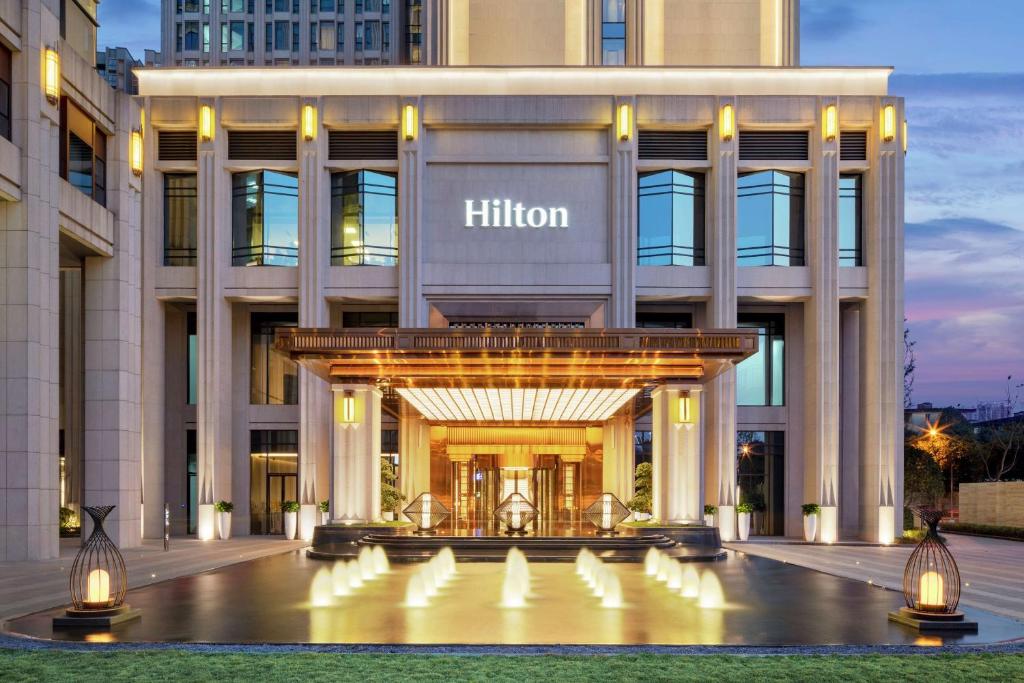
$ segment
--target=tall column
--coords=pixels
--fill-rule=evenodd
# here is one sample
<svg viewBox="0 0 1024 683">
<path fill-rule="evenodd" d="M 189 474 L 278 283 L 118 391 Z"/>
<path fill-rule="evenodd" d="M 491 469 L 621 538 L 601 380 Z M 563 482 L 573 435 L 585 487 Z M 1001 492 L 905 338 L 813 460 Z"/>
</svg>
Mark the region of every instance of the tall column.
<svg viewBox="0 0 1024 683">
<path fill-rule="evenodd" d="M 412 140 L 407 140 L 402 134 L 399 149 L 400 168 L 398 182 L 399 206 L 399 257 L 398 261 L 399 283 L 399 323 L 401 327 L 423 327 L 427 325 L 427 306 L 422 294 L 422 195 L 423 161 L 421 153 L 421 143 L 425 130 L 423 123 L 424 112 L 421 98 L 410 98 L 401 102 L 400 118 L 406 105 L 414 106 L 417 111 L 415 133 Z"/>
<path fill-rule="evenodd" d="M 61 351 L 61 423 L 64 436 L 64 462 L 63 505 L 81 517 L 83 458 L 83 435 L 84 416 L 83 412 L 84 382 L 83 365 L 84 361 L 83 326 L 83 281 L 81 268 L 65 268 L 60 271 L 61 295 L 60 307 L 61 325 L 60 331 Z"/>
<path fill-rule="evenodd" d="M 84 270 L 85 332 L 85 413 L 84 450 L 85 472 L 83 502 L 87 505 L 117 505 L 104 527 L 108 535 L 120 547 L 136 546 L 141 542 L 142 490 L 141 433 L 141 181 L 129 171 L 127 157 L 132 124 L 139 120 L 137 104 L 128 96 L 120 92 L 116 99 L 118 127 L 108 146 L 111 162 L 108 166 L 107 206 L 115 215 L 115 241 L 112 257 L 86 257 Z"/>
<path fill-rule="evenodd" d="M 634 420 L 630 414 L 614 416 L 603 424 L 603 459 L 602 464 L 603 492 L 610 492 L 626 503 L 634 494 Z"/>
<path fill-rule="evenodd" d="M 202 540 L 215 539 L 214 504 L 219 499 L 231 500 L 232 428 L 232 391 L 231 387 L 232 329 L 231 304 L 225 299 L 223 279 L 225 271 L 231 267 L 231 230 L 219 229 L 231 224 L 230 178 L 219 166 L 226 152 L 226 134 L 220 126 L 219 102 L 212 100 L 200 101 L 214 108 L 215 122 L 213 140 L 199 143 L 198 157 L 197 294 L 197 467 L 198 504 L 197 535 Z"/>
<path fill-rule="evenodd" d="M 57 108 L 44 99 L 41 82 L 43 45 L 58 42 L 58 25 L 39 3 L 24 3 L 21 10 L 21 37 L 23 49 L 13 61 L 12 138 L 21 149 L 21 201 L 0 201 L 0 277 L 4 278 L 0 291 L 0 501 L 0 561 L 48 559 L 58 556 L 59 467 L 58 453 L 59 389 L 58 365 L 59 299 L 59 129 Z"/>
<path fill-rule="evenodd" d="M 636 163 L 637 157 L 635 116 L 636 112 L 635 98 L 616 98 L 613 103 L 611 132 L 613 149 L 611 181 L 612 201 L 612 220 L 610 228 L 612 244 L 611 267 L 612 271 L 610 305 L 608 327 L 633 327 L 635 323 L 635 278 L 637 255 L 636 247 L 637 187 Z M 617 129 L 618 110 L 621 105 L 628 105 L 632 111 L 633 125 L 626 140 L 620 140 Z"/>
<path fill-rule="evenodd" d="M 300 102 L 300 121 L 302 116 L 301 107 L 309 104 L 317 112 L 314 139 L 300 142 L 299 175 L 299 327 L 326 327 L 328 323 L 328 309 L 322 292 L 330 253 L 329 237 L 330 197 L 328 172 L 322 166 L 327 137 L 320 129 L 319 103 L 313 99 Z M 329 384 L 301 365 L 298 370 L 300 423 L 299 438 L 299 501 L 301 505 L 298 535 L 305 540 L 312 540 L 314 528 L 319 522 L 318 501 L 327 497 L 329 470 L 329 443 L 330 437 Z"/>
<path fill-rule="evenodd" d="M 399 426 L 399 447 L 400 459 L 398 487 L 409 502 L 423 492 L 430 490 L 430 447 L 429 426 L 424 418 L 417 413 L 403 398 L 400 403 Z"/>
<path fill-rule="evenodd" d="M 710 193 L 711 219 L 707 233 L 708 263 L 711 276 L 711 296 L 707 305 L 707 321 L 710 328 L 735 328 L 737 323 L 736 304 L 736 199 L 738 132 L 729 140 L 722 140 L 720 110 L 727 104 L 736 106 L 735 98 L 719 98 L 711 135 L 711 154 L 712 168 L 708 188 Z M 723 541 L 735 540 L 736 534 L 735 500 L 736 492 L 736 374 L 733 367 L 706 383 L 706 474 L 705 495 L 707 499 L 716 501 L 718 508 L 716 519 Z"/>
<path fill-rule="evenodd" d="M 821 505 L 819 541 L 833 544 L 838 538 L 839 469 L 839 342 L 838 191 L 838 136 L 831 141 L 825 140 L 819 117 L 819 128 L 812 132 L 812 168 L 810 180 L 810 208 L 806 239 L 807 264 L 810 270 L 812 295 L 805 305 L 804 327 L 805 397 L 804 466 L 805 478 L 804 497 Z M 839 105 L 836 97 L 818 97 L 818 111 L 823 114 L 829 105 Z"/>
<path fill-rule="evenodd" d="M 704 469 L 701 455 L 700 430 L 697 426 L 701 422 L 700 399 L 701 391 L 699 385 L 661 385 L 652 392 L 652 443 L 653 487 L 652 513 L 654 518 L 664 521 L 700 523 L 703 518 L 704 492 Z M 686 422 L 680 408 L 680 398 L 689 395 L 690 413 Z"/>
<path fill-rule="evenodd" d="M 864 307 L 861 341 L 864 353 L 862 406 L 861 531 L 866 538 L 889 544 L 901 530 L 903 449 L 902 393 L 903 261 L 903 197 L 904 163 L 898 123 L 903 120 L 903 101 L 892 98 L 881 98 L 875 113 L 876 128 L 869 133 L 870 172 L 866 175 L 864 246 L 868 276 L 868 297 Z M 891 103 L 896 109 L 897 134 L 891 142 L 884 141 L 879 127 L 884 107 Z"/>
<path fill-rule="evenodd" d="M 334 431 L 332 487 L 331 494 L 331 519 L 336 522 L 371 522 L 380 520 L 380 492 L 381 472 L 380 457 L 381 435 L 381 392 L 375 387 L 367 385 L 332 385 L 334 405 L 333 417 Z M 346 415 L 345 400 L 353 400 L 351 416 Z"/>
</svg>

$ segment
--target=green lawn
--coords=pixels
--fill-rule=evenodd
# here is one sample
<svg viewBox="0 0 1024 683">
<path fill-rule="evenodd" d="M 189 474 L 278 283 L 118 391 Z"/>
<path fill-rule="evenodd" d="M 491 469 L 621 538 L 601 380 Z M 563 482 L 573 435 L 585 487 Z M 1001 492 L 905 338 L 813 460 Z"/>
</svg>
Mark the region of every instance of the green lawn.
<svg viewBox="0 0 1024 683">
<path fill-rule="evenodd" d="M 501 681 L 545 680 L 549 683 L 582 680 L 744 681 L 785 680 L 823 682 L 884 681 L 1007 681 L 1024 679 L 1024 655 L 995 654 L 918 656 L 794 656 L 776 657 L 632 655 L 598 656 L 496 656 L 350 655 L 319 653 L 246 654 L 225 653 L 207 654 L 178 651 L 91 652 L 0 650 L 0 681 L 101 681 L 105 683 L 128 680 L 255 681 L 299 680 L 304 682 L 348 680 L 373 681 Z"/>
</svg>

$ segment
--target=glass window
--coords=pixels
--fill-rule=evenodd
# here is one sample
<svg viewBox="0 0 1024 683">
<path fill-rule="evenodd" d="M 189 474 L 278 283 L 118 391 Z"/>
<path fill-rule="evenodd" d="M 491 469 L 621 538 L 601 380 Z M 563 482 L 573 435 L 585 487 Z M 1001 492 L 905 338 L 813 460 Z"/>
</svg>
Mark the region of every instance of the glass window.
<svg viewBox="0 0 1024 683">
<path fill-rule="evenodd" d="M 187 404 L 192 405 L 197 405 L 197 377 L 198 359 L 197 355 L 198 351 L 197 324 L 197 313 L 193 311 L 186 314 L 187 339 Z"/>
<path fill-rule="evenodd" d="M 251 348 L 250 403 L 256 405 L 294 405 L 298 403 L 298 385 L 297 364 L 286 355 L 274 350 L 275 333 L 278 327 L 297 327 L 297 314 L 291 313 L 271 312 L 273 313 L 252 313 L 251 318 Z"/>
<path fill-rule="evenodd" d="M 310 27 L 310 51 L 318 51 L 318 43 L 319 31 L 317 22 L 311 22 Z"/>
<path fill-rule="evenodd" d="M 184 12 L 200 12 L 200 5 L 199 0 L 184 0 Z"/>
<path fill-rule="evenodd" d="M 286 21 L 277 21 L 275 24 L 275 39 L 274 46 L 276 50 L 287 50 L 290 44 L 288 35 L 290 22 Z"/>
<path fill-rule="evenodd" d="M 653 432 L 646 430 L 634 430 L 634 468 L 641 463 L 652 463 L 653 445 Z"/>
<path fill-rule="evenodd" d="M 241 51 L 245 49 L 245 22 L 239 21 L 232 21 L 230 24 L 231 38 L 230 49 L 233 51 Z"/>
<path fill-rule="evenodd" d="M 839 263 L 840 267 L 854 267 L 863 265 L 862 254 L 862 176 L 858 174 L 840 175 L 838 217 Z"/>
<path fill-rule="evenodd" d="M 183 48 L 183 41 L 182 37 L 183 25 L 180 23 L 176 23 L 176 51 L 181 52 Z"/>
<path fill-rule="evenodd" d="M 197 177 L 195 173 L 166 173 L 164 177 L 164 257 L 163 262 L 165 266 L 192 266 L 196 265 L 197 229 Z"/>
<path fill-rule="evenodd" d="M 292 22 L 292 51 L 297 53 L 300 49 L 300 26 L 299 22 Z"/>
<path fill-rule="evenodd" d="M 60 175 L 77 189 L 105 207 L 106 193 L 106 135 L 87 114 L 63 96 L 60 101 L 61 136 L 60 141 Z"/>
<path fill-rule="evenodd" d="M 197 461 L 197 430 L 186 430 L 186 471 L 187 485 L 186 534 L 195 535 L 197 528 L 198 506 L 198 493 L 197 476 L 198 472 Z"/>
<path fill-rule="evenodd" d="M 335 26 L 334 22 L 320 22 L 320 28 L 319 41 L 320 49 L 324 51 L 333 51 L 336 49 L 335 34 Z"/>
<path fill-rule="evenodd" d="M 266 22 L 265 27 L 265 50 L 269 51 L 273 50 L 274 43 L 273 38 L 273 26 L 272 22 Z"/>
<path fill-rule="evenodd" d="M 398 327 L 398 311 L 344 311 L 342 315 L 342 326 L 345 328 L 381 328 Z"/>
<path fill-rule="evenodd" d="M 625 0 L 603 0 L 602 5 L 602 64 L 609 65 L 624 65 L 626 61 L 625 56 L 626 19 L 625 14 Z"/>
<path fill-rule="evenodd" d="M 220 23 L 221 33 L 221 51 L 226 53 L 229 49 L 229 25 L 225 22 Z"/>
<path fill-rule="evenodd" d="M 640 328 L 673 329 L 688 329 L 692 328 L 692 314 L 688 311 L 651 311 L 637 310 L 635 317 L 635 327 Z"/>
<path fill-rule="evenodd" d="M 253 22 L 248 22 L 247 27 L 247 44 L 246 48 L 248 52 L 254 52 L 255 31 Z"/>
<path fill-rule="evenodd" d="M 194 51 L 199 50 L 199 41 L 200 37 L 199 33 L 200 27 L 200 23 L 195 21 L 185 22 L 185 33 L 184 50 L 189 51 Z"/>
<path fill-rule="evenodd" d="M 354 33 L 355 37 L 355 51 L 360 53 L 363 49 L 363 22 L 355 22 L 355 29 Z"/>
<path fill-rule="evenodd" d="M 737 404 L 741 406 L 784 406 L 784 357 L 784 316 L 780 314 L 769 315 L 740 313 L 738 317 L 738 328 L 756 329 L 758 333 L 758 351 L 737 365 L 737 373 L 736 380 Z"/>
<path fill-rule="evenodd" d="M 804 266 L 804 174 L 770 170 L 739 174 L 738 180 L 737 203 L 737 226 L 738 266 Z"/>
<path fill-rule="evenodd" d="M 289 0 L 275 0 L 274 9 L 277 12 L 289 12 Z"/>
<path fill-rule="evenodd" d="M 332 173 L 331 206 L 332 246 L 332 265 L 375 265 L 392 266 L 396 264 L 398 255 L 396 174 L 365 170 Z"/>
<path fill-rule="evenodd" d="M 0 135 L 9 140 L 11 139 L 11 113 L 12 53 L 6 46 L 0 45 Z"/>
<path fill-rule="evenodd" d="M 297 227 L 298 205 L 297 174 L 271 171 L 252 171 L 233 174 L 233 201 L 232 212 L 233 234 L 232 266 L 296 266 L 298 259 L 298 232 Z"/>
<path fill-rule="evenodd" d="M 205 21 L 202 25 L 202 51 L 207 54 L 210 50 L 210 24 Z"/>
<path fill-rule="evenodd" d="M 751 521 L 751 534 L 784 536 L 784 493 L 784 432 L 778 431 L 757 432 L 739 431 L 737 435 L 737 484 L 740 491 L 740 502 L 752 504 L 754 510 Z"/>
<path fill-rule="evenodd" d="M 701 266 L 705 265 L 705 207 L 704 174 L 667 170 L 639 174 L 638 183 L 638 265 L 668 265 Z"/>
<path fill-rule="evenodd" d="M 335 36 L 336 40 L 337 50 L 339 53 L 344 51 L 344 22 L 338 22 L 336 26 Z"/>
<path fill-rule="evenodd" d="M 297 471 L 298 467 L 298 430 L 252 430 L 251 434 L 250 455 L 250 533 L 255 534 L 284 534 L 284 527 L 281 506 L 284 501 L 298 501 Z"/>
</svg>

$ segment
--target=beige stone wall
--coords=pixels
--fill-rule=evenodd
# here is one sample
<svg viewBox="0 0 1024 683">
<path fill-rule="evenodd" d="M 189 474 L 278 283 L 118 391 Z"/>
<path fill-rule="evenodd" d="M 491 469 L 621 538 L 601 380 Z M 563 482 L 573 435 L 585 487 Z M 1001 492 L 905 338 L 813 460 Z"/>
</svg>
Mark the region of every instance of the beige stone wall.
<svg viewBox="0 0 1024 683">
<path fill-rule="evenodd" d="M 492 65 L 533 65 L 537 64 L 558 65 L 566 63 L 566 3 L 562 0 L 522 0 L 518 2 L 495 2 L 491 0 L 459 0 L 453 4 L 452 31 L 452 64 Z M 577 35 L 580 27 L 574 26 L 571 35 Z"/>
<path fill-rule="evenodd" d="M 960 485 L 960 522 L 973 523 L 1024 527 L 1024 481 L 1014 481 L 1012 482 L 991 482 L 964 484 Z"/>
</svg>

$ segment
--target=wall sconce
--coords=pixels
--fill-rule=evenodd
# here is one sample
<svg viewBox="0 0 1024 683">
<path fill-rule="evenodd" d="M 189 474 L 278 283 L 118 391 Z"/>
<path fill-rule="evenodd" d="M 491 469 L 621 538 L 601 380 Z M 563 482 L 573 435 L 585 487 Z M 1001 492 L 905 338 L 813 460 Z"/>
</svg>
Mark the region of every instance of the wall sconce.
<svg viewBox="0 0 1024 683">
<path fill-rule="evenodd" d="M 678 416 L 677 421 L 681 424 L 692 426 L 694 422 L 692 410 L 691 397 L 685 393 L 681 393 L 678 397 Z"/>
<path fill-rule="evenodd" d="M 632 134 L 633 125 L 632 108 L 627 102 L 619 105 L 617 113 L 617 133 L 619 141 L 628 141 Z"/>
<path fill-rule="evenodd" d="M 303 139 L 308 142 L 314 140 L 316 136 L 316 126 L 317 118 L 316 109 L 311 105 L 308 104 L 303 106 L 302 111 L 301 124 Z"/>
<path fill-rule="evenodd" d="M 200 109 L 199 126 L 199 135 L 202 142 L 208 142 L 213 139 L 214 129 L 214 114 L 212 106 L 203 104 Z"/>
<path fill-rule="evenodd" d="M 60 60 L 58 52 L 52 48 L 46 48 L 45 52 L 44 69 L 44 91 L 46 99 L 52 104 L 57 104 L 60 96 Z"/>
<path fill-rule="evenodd" d="M 908 149 L 908 124 L 906 119 L 904 119 L 902 125 L 902 146 L 903 152 L 906 156 Z"/>
<path fill-rule="evenodd" d="M 418 124 L 418 111 L 415 105 L 411 104 L 407 104 L 403 107 L 402 122 L 402 128 L 404 140 L 411 141 L 416 139 Z"/>
<path fill-rule="evenodd" d="M 130 141 L 129 160 L 132 173 L 136 176 L 141 176 L 143 172 L 143 141 L 141 131 L 137 130 L 133 130 L 130 135 Z"/>
<path fill-rule="evenodd" d="M 725 104 L 720 111 L 720 134 L 721 140 L 727 142 L 733 139 L 735 132 L 735 115 L 733 106 L 730 104 Z"/>
<path fill-rule="evenodd" d="M 889 104 L 884 106 L 882 114 L 882 137 L 885 142 L 891 142 L 895 139 L 896 133 L 896 114 L 894 105 Z"/>
<path fill-rule="evenodd" d="M 341 410 L 340 421 L 349 424 L 356 422 L 356 407 L 354 395 L 350 392 L 346 392 L 341 399 Z"/>
<path fill-rule="evenodd" d="M 827 106 L 824 111 L 823 120 L 824 137 L 827 142 L 834 142 L 838 134 L 838 113 L 837 106 L 833 104 Z"/>
</svg>

